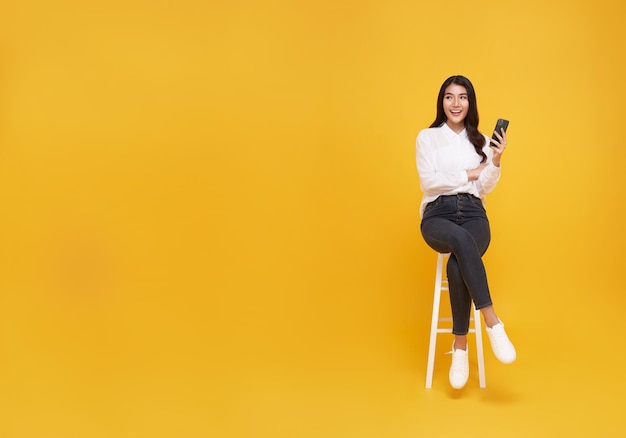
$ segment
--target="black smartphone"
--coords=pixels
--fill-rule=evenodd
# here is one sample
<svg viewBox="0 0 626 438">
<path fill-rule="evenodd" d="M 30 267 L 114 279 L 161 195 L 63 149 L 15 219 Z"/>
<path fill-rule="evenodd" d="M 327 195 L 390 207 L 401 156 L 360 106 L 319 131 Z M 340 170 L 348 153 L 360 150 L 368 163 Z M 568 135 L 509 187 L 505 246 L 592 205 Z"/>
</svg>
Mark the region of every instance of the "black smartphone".
<svg viewBox="0 0 626 438">
<path fill-rule="evenodd" d="M 497 121 L 494 131 L 501 135 L 501 127 L 506 133 L 507 127 L 508 129 L 509 122 L 508 120 L 499 118 Z M 492 138 L 494 140 L 499 141 L 497 137 L 493 133 Z"/>
</svg>

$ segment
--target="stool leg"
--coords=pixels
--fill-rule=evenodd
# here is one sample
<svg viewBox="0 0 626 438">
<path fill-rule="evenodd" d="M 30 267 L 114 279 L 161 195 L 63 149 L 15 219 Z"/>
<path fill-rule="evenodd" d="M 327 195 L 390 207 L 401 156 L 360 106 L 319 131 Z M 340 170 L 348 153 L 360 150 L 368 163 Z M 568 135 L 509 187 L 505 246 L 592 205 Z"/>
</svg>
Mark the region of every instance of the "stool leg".
<svg viewBox="0 0 626 438">
<path fill-rule="evenodd" d="M 486 388 L 486 381 L 484 363 L 484 357 L 482 335 L 482 328 L 480 311 L 474 307 L 474 321 L 475 335 L 476 345 L 477 359 L 479 375 L 479 382 L 480 388 Z"/>
<path fill-rule="evenodd" d="M 438 325 L 442 281 L 443 269 L 443 261 L 444 257 L 443 253 L 438 255 L 436 274 L 434 291 L 433 306 L 431 322 L 430 337 L 427 368 L 426 379 L 426 388 L 429 389 L 432 387 L 432 381 L 434 369 L 434 364 L 436 345 L 436 341 Z"/>
</svg>

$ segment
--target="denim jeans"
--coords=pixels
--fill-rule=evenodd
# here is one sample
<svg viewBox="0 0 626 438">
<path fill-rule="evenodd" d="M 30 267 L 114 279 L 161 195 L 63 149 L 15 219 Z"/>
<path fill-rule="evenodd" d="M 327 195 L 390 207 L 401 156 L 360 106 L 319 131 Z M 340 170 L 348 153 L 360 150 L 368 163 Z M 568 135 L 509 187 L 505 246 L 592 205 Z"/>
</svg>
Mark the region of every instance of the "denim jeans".
<svg viewBox="0 0 626 438">
<path fill-rule="evenodd" d="M 463 193 L 456 195 L 444 195 L 426 205 L 421 224 L 421 232 L 427 244 L 436 251 L 442 253 L 451 253 L 447 266 L 447 271 L 453 322 L 453 334 L 458 335 L 468 334 L 472 299 L 477 310 L 492 305 L 485 268 L 481 257 L 486 251 L 490 242 L 490 229 L 486 212 L 480 199 L 472 195 Z"/>
</svg>

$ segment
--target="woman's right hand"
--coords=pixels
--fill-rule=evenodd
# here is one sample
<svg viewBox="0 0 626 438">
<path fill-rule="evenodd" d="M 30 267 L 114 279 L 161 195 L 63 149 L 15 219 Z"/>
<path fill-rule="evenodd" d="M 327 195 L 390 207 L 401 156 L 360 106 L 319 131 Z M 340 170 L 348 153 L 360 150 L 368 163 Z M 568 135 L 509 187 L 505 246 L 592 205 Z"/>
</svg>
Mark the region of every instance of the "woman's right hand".
<svg viewBox="0 0 626 438">
<path fill-rule="evenodd" d="M 473 181 L 478 179 L 481 173 L 488 164 L 486 161 L 485 163 L 483 163 L 479 166 L 473 169 L 471 169 L 467 171 L 468 181 Z"/>
</svg>

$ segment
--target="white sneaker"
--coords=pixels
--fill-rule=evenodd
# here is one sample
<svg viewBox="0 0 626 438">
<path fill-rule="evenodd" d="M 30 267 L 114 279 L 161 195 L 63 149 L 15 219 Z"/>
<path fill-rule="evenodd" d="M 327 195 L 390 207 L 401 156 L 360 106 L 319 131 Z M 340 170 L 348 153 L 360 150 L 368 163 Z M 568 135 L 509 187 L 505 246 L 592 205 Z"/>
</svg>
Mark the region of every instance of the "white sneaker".
<svg viewBox="0 0 626 438">
<path fill-rule="evenodd" d="M 490 328 L 488 326 L 486 329 L 491 345 L 493 352 L 497 359 L 506 364 L 514 362 L 516 358 L 516 351 L 513 345 L 510 341 L 504 329 L 504 325 L 501 320 L 499 323 Z"/>
<path fill-rule="evenodd" d="M 468 380 L 469 375 L 469 371 L 468 350 L 455 349 L 453 342 L 452 351 L 448 354 L 452 354 L 452 360 L 449 375 L 449 380 L 452 387 L 456 389 L 460 389 L 464 387 Z"/>
</svg>

